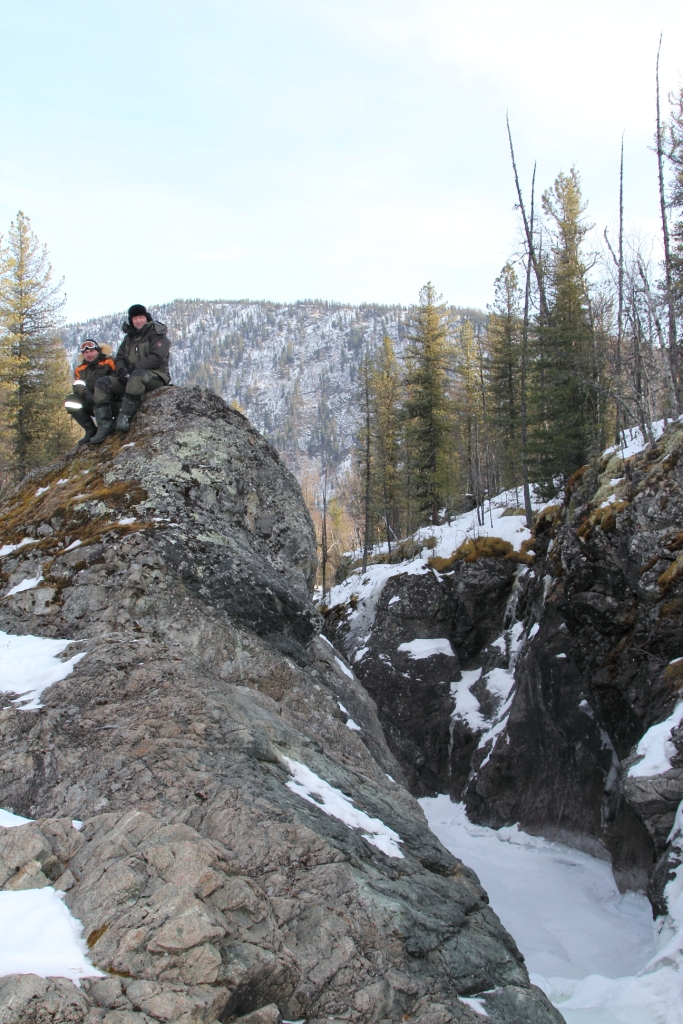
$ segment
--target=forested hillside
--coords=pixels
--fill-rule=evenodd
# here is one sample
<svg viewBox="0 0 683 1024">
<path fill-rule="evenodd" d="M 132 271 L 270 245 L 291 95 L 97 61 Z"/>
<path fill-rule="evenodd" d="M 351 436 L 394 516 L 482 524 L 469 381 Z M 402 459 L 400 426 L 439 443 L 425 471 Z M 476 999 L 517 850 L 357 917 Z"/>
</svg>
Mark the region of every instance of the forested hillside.
<svg viewBox="0 0 683 1024">
<path fill-rule="evenodd" d="M 168 325 L 172 343 L 172 370 L 174 383 L 207 385 L 229 402 L 238 404 L 255 426 L 273 442 L 293 470 L 300 471 L 310 456 L 338 464 L 349 455 L 357 425 L 357 375 L 363 354 L 376 348 L 384 336 L 390 337 L 400 355 L 405 345 L 407 309 L 400 306 L 365 305 L 355 306 L 315 300 L 284 304 L 270 302 L 179 300 L 151 308 L 155 317 Z M 126 313 L 122 312 L 67 326 L 62 333 L 70 357 L 75 359 L 79 342 L 89 336 L 116 346 L 122 338 L 120 327 Z M 485 315 L 473 309 L 452 309 L 456 323 L 469 318 L 482 323 Z"/>
</svg>

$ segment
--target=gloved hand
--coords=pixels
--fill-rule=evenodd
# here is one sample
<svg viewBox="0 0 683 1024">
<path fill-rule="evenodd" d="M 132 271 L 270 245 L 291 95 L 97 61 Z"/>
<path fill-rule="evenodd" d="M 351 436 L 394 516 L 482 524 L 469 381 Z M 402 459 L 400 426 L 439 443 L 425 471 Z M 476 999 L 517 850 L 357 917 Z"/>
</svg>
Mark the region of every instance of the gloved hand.
<svg viewBox="0 0 683 1024">
<path fill-rule="evenodd" d="M 116 372 L 119 382 L 124 385 L 127 383 L 129 376 L 129 371 L 124 367 L 120 367 Z"/>
</svg>

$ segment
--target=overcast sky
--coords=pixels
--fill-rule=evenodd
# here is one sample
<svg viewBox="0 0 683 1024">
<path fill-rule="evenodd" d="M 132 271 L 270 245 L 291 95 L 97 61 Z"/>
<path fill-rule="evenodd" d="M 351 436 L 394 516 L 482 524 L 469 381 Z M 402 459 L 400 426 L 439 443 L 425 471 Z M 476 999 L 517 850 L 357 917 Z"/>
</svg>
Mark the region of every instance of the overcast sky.
<svg viewBox="0 0 683 1024">
<path fill-rule="evenodd" d="M 509 110 L 521 173 L 527 185 L 536 159 L 539 184 L 544 189 L 561 169 L 579 168 L 591 219 L 601 229 L 616 218 L 620 138 L 625 130 L 627 222 L 642 235 L 657 234 L 656 164 L 650 148 L 654 129 L 654 64 L 661 30 L 663 93 L 683 84 L 683 4 L 669 0 L 507 0 L 95 0 L 0 0 L 0 227 L 4 232 L 18 208 L 28 214 L 67 290 L 69 320 L 176 298 L 324 299 L 412 303 L 428 278 L 452 303 L 483 306 L 492 299 L 492 282 L 515 245 L 517 226 L 504 123 Z"/>
</svg>

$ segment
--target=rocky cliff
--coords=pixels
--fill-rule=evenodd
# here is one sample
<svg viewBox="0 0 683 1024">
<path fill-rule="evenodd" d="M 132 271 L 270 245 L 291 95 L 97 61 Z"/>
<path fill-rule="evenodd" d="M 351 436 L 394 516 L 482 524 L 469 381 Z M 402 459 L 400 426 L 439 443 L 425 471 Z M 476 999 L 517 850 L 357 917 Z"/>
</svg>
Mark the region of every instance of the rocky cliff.
<svg viewBox="0 0 683 1024">
<path fill-rule="evenodd" d="M 0 831 L 0 888 L 16 891 L 53 884 L 82 923 L 91 959 L 103 975 L 76 988 L 70 982 L 24 974 L 0 979 L 0 1019 L 3 1024 L 210 1022 L 249 1018 L 249 1024 L 274 1024 L 281 1019 L 445 1023 L 481 1020 L 466 998 L 476 995 L 493 1022 L 542 1024 L 562 1018 L 530 983 L 521 956 L 491 909 L 476 876 L 443 848 L 430 831 L 379 726 L 375 706 L 343 658 L 318 633 L 320 620 L 308 596 L 315 568 L 315 536 L 298 488 L 272 448 L 241 415 L 204 389 L 177 387 L 149 395 L 126 438 L 112 437 L 98 450 L 80 449 L 23 482 L 0 509 L 2 592 L 0 627 L 8 633 L 68 639 L 73 672 L 44 691 L 37 709 L 20 693 L 0 694 L 0 806 L 36 821 Z"/>
<path fill-rule="evenodd" d="M 470 819 L 495 828 L 517 822 L 526 830 L 574 845 L 610 860 L 621 888 L 648 887 L 656 914 L 667 913 L 665 888 L 680 860 L 680 836 L 673 823 L 683 794 L 683 424 L 675 421 L 652 446 L 643 444 L 633 453 L 612 450 L 576 474 L 558 503 L 537 512 L 533 537 L 518 545 L 477 536 L 477 523 L 451 558 L 431 557 L 428 547 L 404 565 L 373 565 L 365 577 L 357 571 L 334 593 L 325 626 L 326 635 L 342 649 L 375 700 L 390 748 L 400 761 L 416 795 L 443 791 L 465 801 Z M 518 514 L 509 494 L 491 517 L 490 536 Z"/>
</svg>

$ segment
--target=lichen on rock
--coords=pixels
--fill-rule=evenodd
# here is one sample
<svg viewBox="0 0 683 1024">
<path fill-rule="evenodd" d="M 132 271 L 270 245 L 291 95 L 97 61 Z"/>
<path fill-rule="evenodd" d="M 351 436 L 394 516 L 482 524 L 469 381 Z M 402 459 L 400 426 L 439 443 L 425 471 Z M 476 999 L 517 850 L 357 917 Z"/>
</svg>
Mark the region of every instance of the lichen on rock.
<svg viewBox="0 0 683 1024">
<path fill-rule="evenodd" d="M 96 452 L 80 449 L 27 479 L 5 500 L 0 513 L 2 592 L 0 627 L 10 633 L 70 639 L 64 658 L 85 652 L 71 674 L 42 692 L 42 707 L 26 712 L 19 694 L 0 694 L 0 805 L 36 822 L 0 831 L 1 887 L 53 884 L 82 923 L 92 961 L 106 975 L 81 984 L 21 975 L 0 980 L 0 1013 L 3 1024 L 35 1021 L 128 1024 L 165 1021 L 193 1024 L 249 1018 L 249 1024 L 277 1024 L 279 1019 L 452 1023 L 481 1019 L 458 996 L 480 995 L 494 1023 L 561 1021 L 541 991 L 531 986 L 520 953 L 494 914 L 475 875 L 431 835 L 378 722 L 375 705 L 340 655 L 317 635 L 321 620 L 309 598 L 315 570 L 315 534 L 297 485 L 272 448 L 241 415 L 202 388 L 166 388 L 148 397 L 124 441 L 112 436 Z M 289 788 L 291 761 L 303 765 L 360 810 L 399 836 L 402 858 L 387 855 L 355 828 Z M 8 596 L 18 581 L 31 577 L 40 583 Z"/>
</svg>

